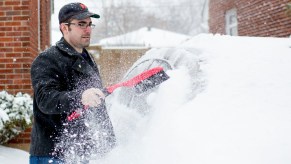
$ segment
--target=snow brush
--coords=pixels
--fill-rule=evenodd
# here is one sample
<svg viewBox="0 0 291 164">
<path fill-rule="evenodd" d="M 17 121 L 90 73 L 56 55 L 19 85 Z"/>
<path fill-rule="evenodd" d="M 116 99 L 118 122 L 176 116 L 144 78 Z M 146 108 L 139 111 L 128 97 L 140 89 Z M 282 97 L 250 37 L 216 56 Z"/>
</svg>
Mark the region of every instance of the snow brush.
<svg viewBox="0 0 291 164">
<path fill-rule="evenodd" d="M 114 90 L 120 87 L 125 87 L 134 88 L 135 92 L 137 93 L 141 93 L 145 92 L 150 89 L 155 87 L 168 79 L 169 79 L 169 77 L 164 71 L 162 67 L 155 67 L 153 68 L 143 72 L 132 78 L 126 81 L 107 87 L 103 89 L 102 90 L 105 96 L 106 97 L 112 93 L 113 93 Z M 81 113 L 87 109 L 88 109 L 88 106 L 86 106 L 81 110 L 83 111 L 76 111 L 67 117 L 68 120 L 71 121 L 81 116 Z"/>
</svg>

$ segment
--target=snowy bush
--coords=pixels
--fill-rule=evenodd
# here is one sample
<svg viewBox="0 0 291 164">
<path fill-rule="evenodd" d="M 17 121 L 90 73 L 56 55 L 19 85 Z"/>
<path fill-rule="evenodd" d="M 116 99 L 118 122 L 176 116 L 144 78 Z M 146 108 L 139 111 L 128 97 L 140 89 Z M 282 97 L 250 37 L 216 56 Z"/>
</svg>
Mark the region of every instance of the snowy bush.
<svg viewBox="0 0 291 164">
<path fill-rule="evenodd" d="M 0 144 L 1 144 L 5 143 L 23 131 L 32 124 L 32 99 L 29 94 L 18 93 L 14 96 L 9 94 L 5 91 L 1 91 L 0 94 Z"/>
</svg>

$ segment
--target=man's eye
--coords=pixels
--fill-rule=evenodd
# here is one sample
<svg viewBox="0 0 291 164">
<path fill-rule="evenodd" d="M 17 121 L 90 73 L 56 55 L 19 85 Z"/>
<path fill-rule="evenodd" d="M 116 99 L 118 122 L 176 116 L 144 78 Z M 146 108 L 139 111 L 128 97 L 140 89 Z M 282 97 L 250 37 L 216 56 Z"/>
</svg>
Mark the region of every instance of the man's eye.
<svg viewBox="0 0 291 164">
<path fill-rule="evenodd" d="M 85 27 L 86 25 L 86 23 L 79 23 L 77 24 L 81 27 Z"/>
</svg>

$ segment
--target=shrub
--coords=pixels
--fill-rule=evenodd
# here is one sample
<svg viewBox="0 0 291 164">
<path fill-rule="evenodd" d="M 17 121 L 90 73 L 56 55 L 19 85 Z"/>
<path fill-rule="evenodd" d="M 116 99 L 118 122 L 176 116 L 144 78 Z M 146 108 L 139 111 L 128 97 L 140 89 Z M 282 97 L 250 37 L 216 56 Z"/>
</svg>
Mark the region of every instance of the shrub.
<svg viewBox="0 0 291 164">
<path fill-rule="evenodd" d="M 30 126 L 31 126 L 32 122 L 32 99 L 30 95 L 25 93 L 25 94 L 19 92 L 14 96 L 9 94 L 5 91 L 1 91 L 0 94 L 0 144 L 6 143 L 8 141 L 16 136 Z"/>
</svg>

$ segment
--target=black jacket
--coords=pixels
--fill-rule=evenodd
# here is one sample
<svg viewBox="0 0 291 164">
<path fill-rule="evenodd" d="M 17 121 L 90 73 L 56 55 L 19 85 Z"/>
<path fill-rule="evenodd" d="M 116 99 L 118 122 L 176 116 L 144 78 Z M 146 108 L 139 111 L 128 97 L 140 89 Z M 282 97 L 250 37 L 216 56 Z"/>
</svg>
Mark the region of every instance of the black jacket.
<svg viewBox="0 0 291 164">
<path fill-rule="evenodd" d="M 57 149 L 65 149 L 65 147 L 80 142 L 84 143 L 83 139 L 89 128 L 84 122 L 89 120 L 88 118 L 95 120 L 94 124 L 99 125 L 99 130 L 107 135 L 100 139 L 107 141 L 101 141 L 104 147 L 112 147 L 115 142 L 115 138 L 112 125 L 108 115 L 104 104 L 98 109 L 94 109 L 88 110 L 87 114 L 89 117 L 85 118 L 85 116 L 74 121 L 67 121 L 67 116 L 77 109 L 84 108 L 81 104 L 81 95 L 83 91 L 91 87 L 102 88 L 102 84 L 97 66 L 91 56 L 87 61 L 62 38 L 56 45 L 51 47 L 40 54 L 33 62 L 31 68 L 31 78 L 34 91 L 33 104 L 34 119 L 31 138 L 30 154 L 36 156 L 49 156 L 54 155 L 59 156 L 58 151 L 65 151 Z M 76 134 L 79 138 L 68 139 L 67 137 L 73 134 Z M 90 134 L 85 136 L 86 140 L 90 140 Z M 83 50 L 89 55 L 85 49 Z M 72 134 L 64 134 L 68 132 Z"/>
</svg>

